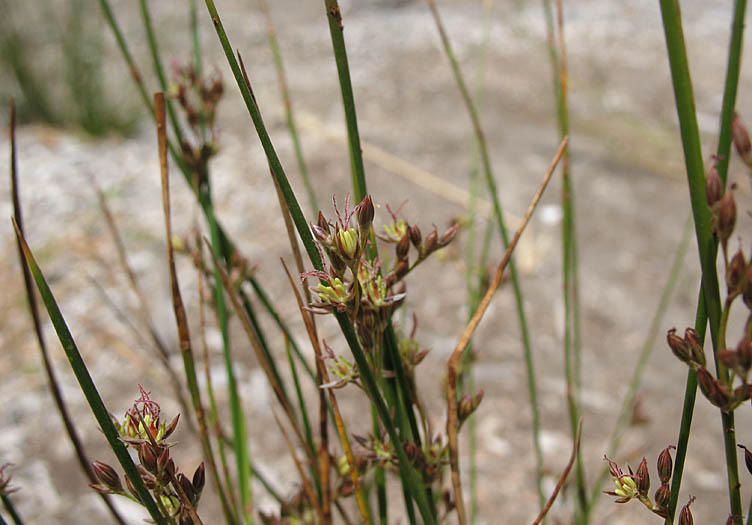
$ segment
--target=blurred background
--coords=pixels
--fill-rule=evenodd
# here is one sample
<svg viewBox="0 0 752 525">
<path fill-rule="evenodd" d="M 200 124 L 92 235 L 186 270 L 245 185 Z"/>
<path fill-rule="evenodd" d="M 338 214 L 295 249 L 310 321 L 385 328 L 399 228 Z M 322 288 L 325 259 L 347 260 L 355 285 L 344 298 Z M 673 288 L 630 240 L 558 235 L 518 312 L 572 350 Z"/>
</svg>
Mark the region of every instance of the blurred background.
<svg viewBox="0 0 752 525">
<path fill-rule="evenodd" d="M 9 97 L 17 99 L 20 185 L 28 236 L 110 411 L 122 416 L 143 385 L 170 415 L 180 410 L 150 348 L 128 325 L 138 305 L 121 270 L 93 186 L 103 188 L 161 334 L 173 350 L 177 345 L 169 299 L 155 132 L 98 5 L 80 0 L 0 1 L 0 113 L 6 122 Z M 572 164 L 581 278 L 583 365 L 583 458 L 591 483 L 600 471 L 610 434 L 639 351 L 643 346 L 690 209 L 658 4 L 653 1 L 614 2 L 565 0 L 564 19 L 569 71 Z M 427 231 L 465 217 L 473 158 L 472 130 L 428 8 L 421 0 L 342 0 L 341 6 L 370 191 L 377 205 L 376 226 L 387 221 L 385 205 L 404 206 L 405 217 Z M 448 0 L 438 2 L 449 36 L 478 103 L 509 227 L 516 226 L 559 143 L 542 3 L 519 0 Z M 0 400 L 0 463 L 11 462 L 18 506 L 31 524 L 96 523 L 107 518 L 100 501 L 86 486 L 49 395 L 29 319 L 10 224 L 0 225 Z M 526 523 L 537 515 L 534 462 L 522 351 L 511 289 L 501 288 L 478 331 L 476 383 L 487 395 L 477 414 L 480 523 Z M 225 78 L 225 94 L 217 118 L 219 152 L 212 165 L 217 214 L 298 334 L 304 333 L 278 260 L 291 258 L 264 156 L 203 5 L 199 5 L 200 36 L 206 71 Z M 331 215 L 331 195 L 343 200 L 351 187 L 342 107 L 323 2 L 275 0 L 271 7 L 314 191 L 324 214 Z M 559 182 L 555 178 L 517 252 L 539 381 L 547 491 L 552 489 L 571 451 L 563 378 Z M 687 370 L 664 345 L 666 329 L 692 326 L 700 274 L 693 239 L 640 389 L 639 405 L 616 460 L 636 465 L 644 454 L 655 478 L 654 462 L 661 449 L 676 442 Z M 409 278 L 406 310 L 419 316 L 418 340 L 432 350 L 418 374 L 436 429 L 444 426 L 442 374 L 467 318 L 464 275 L 466 232 L 461 230 L 454 245 Z M 252 0 L 224 0 L 216 2 L 232 42 L 242 53 L 260 107 L 303 209 L 313 219 L 286 128 L 279 86 L 258 5 Z M 682 1 L 684 24 L 706 161 L 715 150 L 731 15 L 728 2 Z M 273 397 L 236 323 L 233 340 L 254 459 L 283 493 L 292 493 L 297 475 L 272 421 Z M 692 509 L 697 523 L 723 523 L 728 511 L 718 413 L 699 395 L 680 503 L 697 495 Z M 168 1 L 149 6 L 167 70 L 193 60 L 188 2 Z M 65 394 L 94 459 L 112 460 L 51 329 L 45 328 Z M 136 1 L 114 4 L 115 14 L 150 92 L 158 90 Z M 593 523 L 659 523 L 637 503 L 620 506 L 603 496 Z M 728 179 L 737 184 L 738 234 L 748 246 L 750 187 L 746 168 L 734 157 Z M 178 180 L 172 184 L 175 234 L 188 235 L 199 213 L 186 186 Z M 182 424 L 173 455 L 191 472 L 202 458 L 198 443 Z M 353 433 L 368 432 L 357 392 L 342 392 Z M 196 275 L 187 259 L 179 261 L 185 300 L 196 320 Z M 742 68 L 737 108 L 744 121 L 752 122 L 749 68 Z M 222 392 L 221 344 L 217 330 L 208 330 L 215 386 Z M 551 513 L 551 523 L 567 523 L 573 494 L 565 490 Z M 752 444 L 747 406 L 737 413 L 737 439 Z M 323 321 L 322 335 L 337 351 L 346 352 L 335 325 Z M 284 359 L 284 345 L 270 320 L 262 317 L 273 349 Z M 200 509 L 209 524 L 219 516 L 217 502 L 207 493 Z M 13 213 L 8 191 L 0 193 L 0 217 Z M 8 141 L 5 133 L 0 141 L 0 165 L 8 166 Z M 273 501 L 254 485 L 260 507 L 273 509 Z M 503 253 L 494 237 L 489 261 L 495 266 Z M 750 497 L 749 475 L 741 466 L 744 502 Z M 137 524 L 139 511 L 124 503 L 123 509 Z M 489 216 L 487 204 L 480 204 L 481 227 Z"/>
</svg>

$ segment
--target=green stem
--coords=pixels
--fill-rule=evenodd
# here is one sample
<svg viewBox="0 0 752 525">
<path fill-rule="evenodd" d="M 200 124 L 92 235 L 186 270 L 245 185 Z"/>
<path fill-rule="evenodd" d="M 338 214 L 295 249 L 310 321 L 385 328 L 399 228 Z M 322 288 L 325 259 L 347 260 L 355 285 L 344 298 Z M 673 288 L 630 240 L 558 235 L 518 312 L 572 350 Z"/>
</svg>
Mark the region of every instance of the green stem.
<svg viewBox="0 0 752 525">
<path fill-rule="evenodd" d="M 702 287 L 705 305 L 710 323 L 711 336 L 718 377 L 723 383 L 727 383 L 727 372 L 724 367 L 718 367 L 718 345 L 723 343 L 719 341 L 718 332 L 721 311 L 719 287 L 715 264 L 716 254 L 716 244 L 710 229 L 710 211 L 706 202 L 702 153 L 697 123 L 691 82 L 678 3 L 674 0 L 661 0 L 660 4 L 682 140 L 693 214 L 702 271 Z M 733 415 L 722 414 L 723 437 L 726 457 L 730 512 L 736 524 L 741 524 L 741 501 L 735 443 L 735 432 L 733 426 Z M 676 507 L 676 501 L 672 495 L 669 510 L 672 520 Z"/>
<path fill-rule="evenodd" d="M 338 74 L 347 127 L 353 190 L 355 202 L 360 202 L 367 194 L 365 174 L 356 115 L 356 111 L 343 32 L 342 18 L 340 8 L 337 0 L 324 0 Z"/>
</svg>

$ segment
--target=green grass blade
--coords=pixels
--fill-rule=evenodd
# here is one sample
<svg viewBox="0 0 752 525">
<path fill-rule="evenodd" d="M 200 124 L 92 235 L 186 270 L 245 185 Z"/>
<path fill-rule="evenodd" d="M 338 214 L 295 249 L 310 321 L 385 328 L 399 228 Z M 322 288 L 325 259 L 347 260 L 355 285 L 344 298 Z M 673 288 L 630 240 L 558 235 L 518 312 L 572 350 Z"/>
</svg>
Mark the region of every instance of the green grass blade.
<svg viewBox="0 0 752 525">
<path fill-rule="evenodd" d="M 741 57 L 743 41 L 744 24 L 747 0 L 735 0 L 731 34 L 730 38 L 727 61 L 727 66 L 724 87 L 724 91 L 720 121 L 718 143 L 716 154 L 717 160 L 716 168 L 724 185 L 727 179 L 728 167 L 732 139 L 731 124 L 736 103 L 736 98 L 741 67 Z"/>
<path fill-rule="evenodd" d="M 71 366 L 83 393 L 102 431 L 126 474 L 136 489 L 140 499 L 155 522 L 160 525 L 166 525 L 165 519 L 160 512 L 151 495 L 144 485 L 142 480 L 125 446 L 119 439 L 119 435 L 99 394 L 53 295 L 46 281 L 44 276 L 17 225 L 13 220 L 17 237 L 22 246 L 26 262 L 37 286 L 38 290 Z"/>
</svg>

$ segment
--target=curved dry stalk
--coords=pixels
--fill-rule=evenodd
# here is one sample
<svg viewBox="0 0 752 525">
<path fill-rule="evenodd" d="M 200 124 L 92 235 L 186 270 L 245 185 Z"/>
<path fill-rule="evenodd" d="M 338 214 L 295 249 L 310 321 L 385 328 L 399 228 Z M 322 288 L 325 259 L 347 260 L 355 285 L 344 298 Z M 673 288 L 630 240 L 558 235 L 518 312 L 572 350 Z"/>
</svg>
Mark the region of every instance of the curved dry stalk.
<svg viewBox="0 0 752 525">
<path fill-rule="evenodd" d="M 580 419 L 577 430 L 570 458 L 559 479 L 551 495 L 538 516 L 532 524 L 533 525 L 537 525 L 541 523 L 550 509 L 564 484 L 578 455 L 581 440 L 582 428 L 582 419 Z"/>
<path fill-rule="evenodd" d="M 355 491 L 357 504 L 363 523 L 370 524 L 366 502 L 363 494 L 354 456 L 347 435 L 339 407 L 332 389 L 327 389 L 334 416 L 335 424 L 349 467 L 350 477 Z M 324 384 L 329 383 L 329 375 L 324 364 L 320 347 L 313 325 L 311 317 L 305 310 L 300 294 L 285 262 L 281 259 L 282 264 L 294 294 L 315 353 L 318 371 Z"/>
<path fill-rule="evenodd" d="M 485 313 L 495 292 L 501 283 L 505 268 L 509 262 L 520 237 L 539 201 L 567 145 L 568 137 L 564 137 L 560 144 L 542 181 L 532 200 L 499 265 L 493 280 L 472 318 L 466 327 L 457 345 L 447 363 L 448 373 L 447 398 L 447 432 L 449 443 L 450 461 L 452 482 L 458 518 L 460 525 L 465 525 L 467 521 L 461 487 L 459 468 L 457 396 L 457 366 L 480 321 Z"/>
</svg>

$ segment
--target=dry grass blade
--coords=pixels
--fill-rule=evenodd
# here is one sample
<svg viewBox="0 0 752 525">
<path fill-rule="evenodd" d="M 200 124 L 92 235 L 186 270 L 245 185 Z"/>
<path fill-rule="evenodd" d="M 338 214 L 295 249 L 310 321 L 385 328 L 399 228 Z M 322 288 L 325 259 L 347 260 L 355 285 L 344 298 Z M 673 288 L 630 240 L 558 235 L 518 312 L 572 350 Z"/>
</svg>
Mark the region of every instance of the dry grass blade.
<svg viewBox="0 0 752 525">
<path fill-rule="evenodd" d="M 353 483 L 356 499 L 363 523 L 369 524 L 368 512 L 355 461 L 335 395 L 331 389 L 327 389 L 334 416 L 335 423 L 348 463 L 350 476 Z M 304 308 L 304 304 L 293 278 L 285 262 L 281 260 L 282 264 L 295 297 L 315 353 L 317 365 L 317 372 L 324 384 L 329 383 L 329 378 L 318 341 L 310 314 Z"/>
<path fill-rule="evenodd" d="M 164 211 L 168 261 L 170 277 L 171 292 L 181 352 L 183 356 L 187 380 L 191 394 L 195 416 L 198 423 L 202 445 L 212 478 L 218 492 L 224 515 L 229 523 L 234 523 L 233 514 L 220 481 L 209 438 L 208 430 L 198 388 L 188 321 L 178 282 L 172 238 L 167 151 L 165 116 L 164 93 L 156 93 L 154 99 L 154 105 L 157 128 L 163 207 Z"/>
<path fill-rule="evenodd" d="M 582 431 L 582 420 L 580 419 L 572 451 L 570 458 L 559 479 L 551 495 L 538 516 L 532 524 L 533 525 L 537 525 L 541 523 L 550 509 L 564 484 L 573 466 L 579 451 Z"/>
<path fill-rule="evenodd" d="M 75 451 L 80 467 L 92 484 L 99 483 L 91 467 L 91 462 L 86 455 L 80 438 L 70 416 L 52 365 L 46 343 L 43 335 L 36 297 L 32 283 L 32 278 L 23 253 L 20 239 L 17 239 L 18 252 L 24 280 L 24 285 L 34 329 L 51 392 L 57 409 L 61 416 L 64 426 Z M 15 136 L 15 101 L 11 97 L 9 112 L 10 172 L 10 181 L 13 206 L 13 216 L 20 232 L 24 236 L 24 230 L 18 185 L 17 151 Z M 124 525 L 125 523 L 108 495 L 100 494 L 102 498 L 116 522 Z"/>
<path fill-rule="evenodd" d="M 503 274 L 522 233 L 533 213 L 566 147 L 568 140 L 566 136 L 560 144 L 558 149 L 552 160 L 547 172 L 533 198 L 498 267 L 493 280 L 486 293 L 479 304 L 475 314 L 468 324 L 448 361 L 447 412 L 447 430 L 450 454 L 450 464 L 452 472 L 452 482 L 459 523 L 463 525 L 467 523 L 461 486 L 459 470 L 457 395 L 457 366 L 462 355 L 478 325 L 488 307 L 495 292 L 502 280 Z"/>
</svg>

